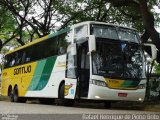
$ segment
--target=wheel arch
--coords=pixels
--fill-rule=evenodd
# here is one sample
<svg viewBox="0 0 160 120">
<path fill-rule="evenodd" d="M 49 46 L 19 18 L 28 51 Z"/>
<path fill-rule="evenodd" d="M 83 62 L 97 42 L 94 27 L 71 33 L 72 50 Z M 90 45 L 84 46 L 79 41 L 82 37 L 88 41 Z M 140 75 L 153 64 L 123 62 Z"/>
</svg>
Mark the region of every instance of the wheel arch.
<svg viewBox="0 0 160 120">
<path fill-rule="evenodd" d="M 9 85 L 8 88 L 8 96 L 10 95 L 10 91 L 11 93 L 13 89 L 12 90 L 12 85 Z"/>
<path fill-rule="evenodd" d="M 14 91 L 17 87 L 18 90 L 18 85 L 16 83 L 14 86 Z"/>
</svg>

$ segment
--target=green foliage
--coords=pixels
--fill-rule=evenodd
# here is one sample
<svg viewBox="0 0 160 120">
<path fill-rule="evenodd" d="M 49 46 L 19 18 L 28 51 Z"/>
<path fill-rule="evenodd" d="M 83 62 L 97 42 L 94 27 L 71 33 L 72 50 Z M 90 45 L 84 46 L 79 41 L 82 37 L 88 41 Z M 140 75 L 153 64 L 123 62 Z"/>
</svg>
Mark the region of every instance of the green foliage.
<svg viewBox="0 0 160 120">
<path fill-rule="evenodd" d="M 4 42 L 5 42 L 12 36 L 13 32 L 14 30 L 15 32 L 16 26 L 16 22 L 14 18 L 13 17 L 5 6 L 0 5 L 0 16 L 1 14 L 0 21 L 0 38 L 4 44 Z M 8 48 L 3 48 L 1 52 L 2 53 L 7 53 L 5 52 L 9 50 L 5 50 Z"/>
<path fill-rule="evenodd" d="M 15 23 L 14 25 L 15 21 L 12 17 L 12 16 L 9 12 L 4 6 L 0 6 L 0 16 L 1 14 L 0 21 L 0 34 L 4 32 L 7 32 L 9 35 L 9 31 L 10 33 L 14 28 L 15 30 Z"/>
<path fill-rule="evenodd" d="M 20 17 L 13 12 L 13 10 L 8 7 L 8 9 L 4 6 L 0 5 L 0 37 L 3 41 L 4 42 L 11 37 L 13 31 L 17 29 L 17 32 L 14 34 L 18 34 L 17 37 L 22 36 L 21 39 L 24 43 L 26 43 L 30 42 L 30 39 L 40 37 L 37 32 L 41 33 L 42 34 L 43 29 L 45 33 L 49 33 L 51 29 L 52 30 L 55 30 L 53 22 L 57 22 L 61 23 L 62 26 L 69 26 L 76 23 L 84 21 L 99 21 L 116 24 L 132 27 L 136 28 L 141 34 L 144 30 L 144 28 L 140 12 L 139 10 L 131 6 L 114 7 L 111 3 L 106 3 L 106 0 L 54 0 L 52 4 L 51 9 L 49 12 L 51 14 L 47 14 L 46 10 L 47 11 L 49 7 L 48 5 L 50 0 L 49 1 L 41 0 L 42 1 L 36 0 L 29 0 L 25 1 L 16 0 L 12 0 L 10 4 L 7 5 L 13 5 L 14 9 L 17 13 L 21 13 L 22 17 L 26 20 L 20 19 Z M 148 0 L 148 8 L 154 15 L 155 21 L 155 23 L 158 27 L 160 24 L 160 18 L 158 14 L 154 12 L 154 7 L 157 3 L 157 0 Z M 13 39 L 12 42 L 8 43 L 7 46 L 11 46 L 16 47 L 20 46 L 16 40 L 17 39 Z M 46 15 L 50 15 L 48 18 L 50 18 L 54 21 L 46 23 L 50 20 L 49 19 L 48 20 Z M 40 8 L 43 9 L 39 12 L 34 6 L 37 6 L 38 10 Z M 50 27 L 50 29 L 47 29 L 46 25 Z M 140 0 L 136 0 L 137 3 Z M 30 29 L 26 29 L 27 26 Z M 32 18 L 28 16 L 33 16 Z M 44 24 L 45 20 L 47 22 Z"/>
<path fill-rule="evenodd" d="M 154 63 L 154 72 L 158 74 L 160 74 L 160 64 L 158 63 Z"/>
<path fill-rule="evenodd" d="M 12 16 L 9 12 L 4 6 L 0 6 L 0 16 L 1 14 L 0 21 L 0 39 L 5 39 L 9 37 L 10 33 L 14 31 L 16 27 L 15 25 L 15 21 Z"/>
<path fill-rule="evenodd" d="M 20 18 L 13 13 L 12 12 L 10 9 L 2 4 L 0 4 L 0 16 L 1 14 L 0 21 L 0 38 L 4 44 L 6 42 L 8 43 L 3 46 L 3 47 L 0 53 L 0 54 L 4 54 L 10 50 L 12 47 L 12 49 L 18 47 L 22 45 L 17 42 L 17 37 L 18 39 L 21 35 L 22 37 L 20 38 L 22 42 L 26 43 L 30 42 L 32 32 L 33 33 L 35 32 L 31 29 L 26 30 L 28 29 L 24 28 L 27 26 L 26 25 L 23 20 L 22 22 L 20 19 Z M 14 3 L 13 4 L 13 5 L 18 12 L 19 14 L 23 14 L 25 9 L 24 6 L 28 4 L 27 3 L 25 0 L 22 5 L 19 0 L 14 0 L 10 2 Z M 37 36 L 36 35 L 32 35 L 32 39 L 37 38 Z M 12 38 L 12 36 L 16 36 L 14 37 Z M 11 37 L 12 39 L 10 40 Z M 36 0 L 32 0 L 34 1 Z M 30 5 L 29 3 L 28 5 Z M 7 42 L 8 41 L 10 42 Z"/>
<path fill-rule="evenodd" d="M 65 18 L 62 22 L 66 23 L 65 22 L 70 19 L 70 22 L 66 24 L 71 25 L 78 22 L 90 20 L 88 21 L 100 21 L 110 23 L 118 24 L 135 28 L 140 32 L 143 32 L 144 30 L 143 22 L 142 21 L 140 11 L 131 6 L 127 6 L 117 7 L 111 6 L 113 5 L 109 3 L 105 3 L 104 0 L 72 0 L 74 1 L 68 0 L 55 0 L 55 9 L 57 9 L 58 13 L 65 16 L 64 18 Z M 156 0 L 149 0 L 148 3 L 148 7 L 154 15 L 155 19 L 155 23 L 159 23 L 160 22 L 160 18 L 158 14 L 157 15 L 153 9 L 153 8 L 156 4 Z"/>
</svg>

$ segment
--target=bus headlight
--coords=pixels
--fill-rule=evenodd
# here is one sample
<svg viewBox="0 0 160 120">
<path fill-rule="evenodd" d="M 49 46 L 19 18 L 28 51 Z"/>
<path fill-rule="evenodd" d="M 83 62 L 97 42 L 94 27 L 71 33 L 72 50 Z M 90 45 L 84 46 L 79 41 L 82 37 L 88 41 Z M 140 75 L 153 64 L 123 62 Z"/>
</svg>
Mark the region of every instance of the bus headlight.
<svg viewBox="0 0 160 120">
<path fill-rule="evenodd" d="M 146 88 L 146 84 L 139 84 L 137 88 L 140 89 L 145 89 Z"/>
<path fill-rule="evenodd" d="M 104 81 L 96 80 L 92 79 L 91 84 L 97 85 L 100 86 L 107 87 L 106 83 Z"/>
</svg>

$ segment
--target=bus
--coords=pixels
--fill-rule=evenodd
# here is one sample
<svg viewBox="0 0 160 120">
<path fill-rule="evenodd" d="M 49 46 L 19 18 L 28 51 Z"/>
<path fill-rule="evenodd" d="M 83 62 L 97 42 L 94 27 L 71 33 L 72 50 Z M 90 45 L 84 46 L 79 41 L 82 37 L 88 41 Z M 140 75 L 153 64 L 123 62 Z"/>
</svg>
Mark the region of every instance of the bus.
<svg viewBox="0 0 160 120">
<path fill-rule="evenodd" d="M 38 98 L 43 103 L 51 103 L 57 97 L 64 106 L 72 106 L 76 100 L 91 100 L 99 102 L 104 102 L 106 107 L 110 107 L 112 101 L 144 101 L 146 89 L 146 62 L 142 45 L 139 35 L 135 29 L 102 22 L 92 21 L 86 21 L 73 25 L 72 27 L 63 29 L 52 34 L 50 34 L 9 52 L 5 55 L 2 73 L 2 96 L 9 96 L 12 102 L 24 102 L 30 98 Z M 154 60 L 155 54 L 153 46 L 152 45 L 151 53 Z"/>
</svg>

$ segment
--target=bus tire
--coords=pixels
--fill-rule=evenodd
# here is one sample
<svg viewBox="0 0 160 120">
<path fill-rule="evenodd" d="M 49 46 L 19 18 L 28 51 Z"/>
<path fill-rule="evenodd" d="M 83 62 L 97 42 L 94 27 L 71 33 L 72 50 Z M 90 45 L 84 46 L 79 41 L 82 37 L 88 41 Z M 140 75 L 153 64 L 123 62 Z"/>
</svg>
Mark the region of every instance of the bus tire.
<svg viewBox="0 0 160 120">
<path fill-rule="evenodd" d="M 65 84 L 63 83 L 60 87 L 59 93 L 60 103 L 61 105 L 71 107 L 74 105 L 75 101 L 72 99 L 65 99 L 64 96 L 64 88 Z"/>
<path fill-rule="evenodd" d="M 11 85 L 8 89 L 8 95 L 10 99 L 11 102 L 14 102 L 13 97 L 13 93 Z"/>
<path fill-rule="evenodd" d="M 19 103 L 17 102 L 21 103 L 25 103 L 26 102 L 26 98 L 22 97 L 19 97 L 18 94 L 18 87 L 15 87 L 13 93 L 13 102 L 15 102 Z"/>
<path fill-rule="evenodd" d="M 112 108 L 111 107 L 111 101 L 106 101 L 105 103 L 104 101 L 104 105 L 106 109 Z"/>
</svg>

